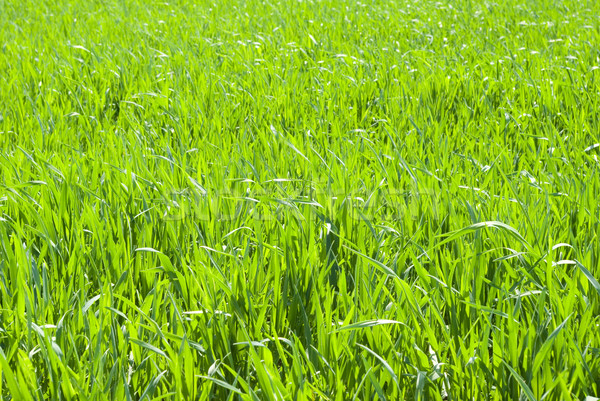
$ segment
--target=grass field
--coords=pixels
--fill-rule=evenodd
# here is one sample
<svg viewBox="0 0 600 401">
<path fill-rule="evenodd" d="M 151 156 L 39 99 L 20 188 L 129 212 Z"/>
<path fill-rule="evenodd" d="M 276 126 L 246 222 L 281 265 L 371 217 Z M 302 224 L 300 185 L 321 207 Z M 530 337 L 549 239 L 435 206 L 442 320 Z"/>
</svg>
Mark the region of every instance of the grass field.
<svg viewBox="0 0 600 401">
<path fill-rule="evenodd" d="M 600 396 L 600 53 L 600 4 L 590 0 L 424 1 L 309 0 L 193 2 L 0 0 L 0 398 L 4 400 L 485 400 L 593 400 Z"/>
</svg>

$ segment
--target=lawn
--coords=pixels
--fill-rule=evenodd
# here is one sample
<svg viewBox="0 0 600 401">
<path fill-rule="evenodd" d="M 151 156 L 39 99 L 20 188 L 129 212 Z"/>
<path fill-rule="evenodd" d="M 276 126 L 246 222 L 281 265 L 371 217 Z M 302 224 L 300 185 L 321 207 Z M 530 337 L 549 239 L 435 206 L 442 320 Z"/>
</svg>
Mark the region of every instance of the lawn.
<svg viewBox="0 0 600 401">
<path fill-rule="evenodd" d="M 154 1 L 128 0 L 0 0 L 0 399 L 5 400 L 563 400 L 598 400 L 600 385 L 600 3 L 590 0 L 424 1 L 293 0 Z"/>
</svg>

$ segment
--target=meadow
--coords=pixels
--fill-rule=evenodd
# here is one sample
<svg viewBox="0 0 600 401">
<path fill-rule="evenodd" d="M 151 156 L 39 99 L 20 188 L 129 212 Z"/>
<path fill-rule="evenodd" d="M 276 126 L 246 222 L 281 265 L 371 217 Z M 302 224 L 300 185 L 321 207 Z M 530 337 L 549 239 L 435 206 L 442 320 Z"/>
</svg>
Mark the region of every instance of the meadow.
<svg viewBox="0 0 600 401">
<path fill-rule="evenodd" d="M 600 111 L 600 3 L 591 0 L 423 1 L 302 0 L 146 1 L 137 0 L 37 1 L 0 0 L 0 400 L 597 400 L 600 395 Z"/>
</svg>

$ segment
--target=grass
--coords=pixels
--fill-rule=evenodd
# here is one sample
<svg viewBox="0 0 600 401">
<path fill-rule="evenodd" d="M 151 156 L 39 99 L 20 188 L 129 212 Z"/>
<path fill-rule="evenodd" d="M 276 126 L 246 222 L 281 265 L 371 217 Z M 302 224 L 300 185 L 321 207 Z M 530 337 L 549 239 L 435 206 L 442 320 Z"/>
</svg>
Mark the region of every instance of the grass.
<svg viewBox="0 0 600 401">
<path fill-rule="evenodd" d="M 591 0 L 477 2 L 306 0 L 209 2 L 114 0 L 79 2 L 0 1 L 0 398 L 7 400 L 150 400 L 191 399 L 248 400 L 414 400 L 592 400 L 600 394 L 600 255 L 598 194 L 600 190 L 600 6 Z"/>
</svg>

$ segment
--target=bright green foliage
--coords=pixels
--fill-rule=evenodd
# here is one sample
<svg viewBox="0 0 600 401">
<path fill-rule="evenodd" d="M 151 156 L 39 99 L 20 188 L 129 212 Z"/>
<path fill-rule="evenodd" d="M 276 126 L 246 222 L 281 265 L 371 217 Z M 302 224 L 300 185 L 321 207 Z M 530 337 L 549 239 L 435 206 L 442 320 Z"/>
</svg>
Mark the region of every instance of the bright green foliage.
<svg viewBox="0 0 600 401">
<path fill-rule="evenodd" d="M 365 400 L 369 399 L 452 400 L 579 400 L 600 395 L 600 161 L 600 3 L 592 0 L 424 1 L 285 0 L 208 2 L 119 0 L 75 1 L 0 1 L 0 398 L 7 400 L 208 400 Z"/>
</svg>

